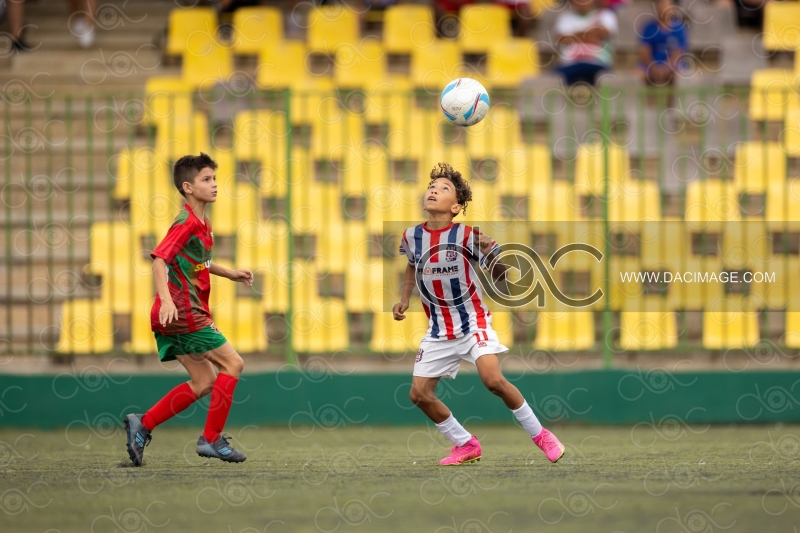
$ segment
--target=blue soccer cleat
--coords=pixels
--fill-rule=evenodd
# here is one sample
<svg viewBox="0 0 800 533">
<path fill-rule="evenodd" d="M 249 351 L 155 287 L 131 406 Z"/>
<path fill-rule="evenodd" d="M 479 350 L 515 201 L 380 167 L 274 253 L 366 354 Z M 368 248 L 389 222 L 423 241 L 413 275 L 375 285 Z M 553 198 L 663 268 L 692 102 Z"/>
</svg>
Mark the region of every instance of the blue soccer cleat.
<svg viewBox="0 0 800 533">
<path fill-rule="evenodd" d="M 148 445 L 152 439 L 150 430 L 143 426 L 142 421 L 143 414 L 130 414 L 126 416 L 124 421 L 127 435 L 127 449 L 131 460 L 134 466 L 142 466 L 144 447 Z"/>
<path fill-rule="evenodd" d="M 242 462 L 246 460 L 246 456 L 231 446 L 225 437 L 221 435 L 215 442 L 209 443 L 202 434 L 198 440 L 196 450 L 198 454 L 203 457 L 217 458 L 226 462 Z"/>
</svg>

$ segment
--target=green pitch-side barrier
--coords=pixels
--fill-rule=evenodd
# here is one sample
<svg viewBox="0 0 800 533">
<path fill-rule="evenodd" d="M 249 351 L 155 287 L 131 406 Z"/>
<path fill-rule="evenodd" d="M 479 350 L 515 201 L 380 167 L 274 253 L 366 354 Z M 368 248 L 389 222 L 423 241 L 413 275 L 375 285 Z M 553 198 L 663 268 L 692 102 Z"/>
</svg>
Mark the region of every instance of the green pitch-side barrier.
<svg viewBox="0 0 800 533">
<path fill-rule="evenodd" d="M 690 432 L 702 431 L 706 424 L 800 423 L 800 371 L 701 372 L 672 372 L 665 369 L 646 370 L 628 370 L 557 372 L 542 374 L 508 374 L 508 378 L 518 387 L 541 420 L 548 426 L 575 423 L 600 424 L 634 424 L 631 438 L 645 446 L 654 439 L 678 439 Z M 288 371 L 278 373 L 244 374 L 237 388 L 229 420 L 230 426 L 288 425 L 299 437 L 343 427 L 424 423 L 424 415 L 407 399 L 412 376 L 405 374 L 353 374 Z M 94 376 L 67 373 L 58 375 L 18 376 L 0 375 L 0 427 L 66 428 L 67 439 L 71 428 L 89 429 L 100 439 L 125 438 L 119 429 L 125 413 L 138 412 L 157 401 L 163 392 L 181 381 L 181 377 L 160 375 Z M 485 390 L 476 374 L 466 374 L 453 381 L 442 380 L 437 393 L 466 424 L 495 423 L 515 423 L 504 403 Z M 205 399 L 166 424 L 202 426 L 206 413 Z"/>
</svg>

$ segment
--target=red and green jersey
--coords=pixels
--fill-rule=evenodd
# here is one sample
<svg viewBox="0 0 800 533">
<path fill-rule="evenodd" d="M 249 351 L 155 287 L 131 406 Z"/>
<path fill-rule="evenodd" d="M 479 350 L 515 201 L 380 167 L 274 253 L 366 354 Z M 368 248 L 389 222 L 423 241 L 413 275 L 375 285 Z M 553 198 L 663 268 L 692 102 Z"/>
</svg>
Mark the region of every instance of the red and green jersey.
<svg viewBox="0 0 800 533">
<path fill-rule="evenodd" d="M 212 256 L 213 236 L 210 220 L 204 217 L 204 222 L 199 220 L 187 203 L 184 208 L 175 218 L 165 237 L 151 254 L 152 258 L 162 258 L 167 264 L 167 279 L 169 292 L 178 312 L 178 319 L 162 327 L 159 321 L 160 297 L 157 295 L 151 311 L 151 327 L 153 331 L 166 335 L 186 334 L 200 330 L 212 324 L 212 319 L 209 306 L 210 282 L 209 270 Z"/>
</svg>

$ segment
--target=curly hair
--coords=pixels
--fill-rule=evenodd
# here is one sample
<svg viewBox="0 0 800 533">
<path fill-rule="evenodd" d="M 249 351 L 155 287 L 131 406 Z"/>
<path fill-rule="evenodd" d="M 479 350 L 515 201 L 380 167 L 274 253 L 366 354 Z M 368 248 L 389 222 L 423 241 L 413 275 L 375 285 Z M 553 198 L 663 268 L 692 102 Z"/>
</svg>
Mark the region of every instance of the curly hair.
<svg viewBox="0 0 800 533">
<path fill-rule="evenodd" d="M 462 214 L 466 214 L 468 202 L 472 200 L 472 192 L 468 183 L 462 176 L 460 172 L 454 169 L 449 163 L 444 162 L 440 162 L 431 170 L 429 186 L 437 179 L 444 178 L 452 182 L 456 191 L 456 197 L 458 204 L 462 206 Z"/>
</svg>

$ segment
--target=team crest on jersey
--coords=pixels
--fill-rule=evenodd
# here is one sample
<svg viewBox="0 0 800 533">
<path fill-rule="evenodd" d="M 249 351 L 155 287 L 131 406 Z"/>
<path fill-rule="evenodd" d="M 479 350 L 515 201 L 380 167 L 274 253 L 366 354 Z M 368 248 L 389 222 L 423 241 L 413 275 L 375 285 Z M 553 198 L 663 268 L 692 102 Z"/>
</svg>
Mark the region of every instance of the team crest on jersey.
<svg viewBox="0 0 800 533">
<path fill-rule="evenodd" d="M 457 257 L 457 254 L 455 245 L 447 245 L 445 253 L 445 260 L 449 262 L 451 262 L 456 261 Z"/>
<path fill-rule="evenodd" d="M 424 349 L 420 348 L 415 358 L 415 362 L 420 362 L 422 358 L 423 354 L 423 350 Z"/>
</svg>

